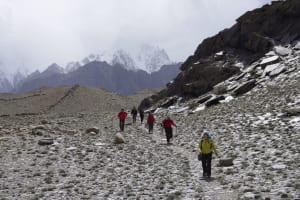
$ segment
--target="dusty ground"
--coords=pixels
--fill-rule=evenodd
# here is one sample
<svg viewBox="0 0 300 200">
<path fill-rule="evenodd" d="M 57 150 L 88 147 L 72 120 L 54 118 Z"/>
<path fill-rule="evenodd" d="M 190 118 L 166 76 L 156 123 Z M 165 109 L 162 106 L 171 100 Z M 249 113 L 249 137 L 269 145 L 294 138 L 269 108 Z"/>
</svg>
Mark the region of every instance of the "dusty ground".
<svg viewBox="0 0 300 200">
<path fill-rule="evenodd" d="M 115 135 L 119 131 L 116 115 L 121 108 L 128 110 L 138 103 L 135 98 L 123 97 L 97 89 L 86 88 L 80 86 L 42 89 L 24 95 L 0 95 L 0 160 L 0 199 L 269 199 L 298 199 L 299 195 L 299 152 L 299 120 L 297 116 L 283 116 L 284 110 L 300 104 L 300 89 L 299 74 L 293 78 L 289 77 L 276 82 L 258 86 L 254 90 L 239 98 L 195 113 L 188 111 L 177 113 L 170 110 L 162 110 L 156 114 L 157 122 L 161 121 L 168 111 L 178 127 L 172 146 L 166 146 L 160 126 L 156 125 L 154 135 L 149 135 L 143 124 L 132 124 L 129 116 L 124 134 L 125 143 L 117 145 L 113 143 Z M 219 157 L 213 159 L 213 180 L 208 182 L 200 179 L 202 173 L 196 150 L 203 129 L 211 129 L 219 151 Z M 227 157 L 234 159 L 234 165 L 229 167 L 217 167 L 218 160 Z M 54 144 L 42 146 L 38 144 L 39 140 L 49 138 L 54 139 Z M 87 128 L 98 127 L 99 134 L 86 133 Z"/>
</svg>

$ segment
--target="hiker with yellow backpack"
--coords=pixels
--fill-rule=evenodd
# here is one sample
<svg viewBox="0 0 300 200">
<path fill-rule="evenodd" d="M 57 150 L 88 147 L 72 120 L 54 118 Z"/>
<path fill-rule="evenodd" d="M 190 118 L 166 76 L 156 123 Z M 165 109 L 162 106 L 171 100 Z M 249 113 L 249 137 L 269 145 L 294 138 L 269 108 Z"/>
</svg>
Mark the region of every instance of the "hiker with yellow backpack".
<svg viewBox="0 0 300 200">
<path fill-rule="evenodd" d="M 211 176 L 211 168 L 212 152 L 213 150 L 215 154 L 218 155 L 218 153 L 216 149 L 216 146 L 214 142 L 211 137 L 211 135 L 209 131 L 205 130 L 203 133 L 203 135 L 201 140 L 199 143 L 199 155 L 198 159 L 202 161 L 203 174 L 203 178 L 210 178 Z"/>
</svg>

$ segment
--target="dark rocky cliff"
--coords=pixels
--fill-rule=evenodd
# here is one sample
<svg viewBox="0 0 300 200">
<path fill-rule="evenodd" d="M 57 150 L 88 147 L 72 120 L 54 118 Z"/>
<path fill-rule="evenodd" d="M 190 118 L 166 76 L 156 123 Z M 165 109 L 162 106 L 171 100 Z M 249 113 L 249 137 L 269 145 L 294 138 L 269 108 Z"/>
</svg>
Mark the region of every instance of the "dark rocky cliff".
<svg viewBox="0 0 300 200">
<path fill-rule="evenodd" d="M 266 53 L 274 46 L 279 44 L 284 45 L 291 44 L 300 38 L 300 0 L 288 0 L 286 1 L 278 1 L 274 2 L 270 5 L 266 5 L 260 8 L 247 12 L 237 19 L 236 24 L 231 27 L 220 32 L 215 36 L 205 39 L 198 47 L 193 55 L 188 57 L 181 67 L 181 73 L 175 79 L 173 83 L 168 85 L 165 89 L 154 95 L 142 101 L 140 106 L 145 108 L 167 97 L 175 96 L 179 96 L 186 99 L 196 97 L 209 91 L 218 83 L 223 81 L 240 71 L 237 63 L 249 64 L 263 56 Z"/>
</svg>

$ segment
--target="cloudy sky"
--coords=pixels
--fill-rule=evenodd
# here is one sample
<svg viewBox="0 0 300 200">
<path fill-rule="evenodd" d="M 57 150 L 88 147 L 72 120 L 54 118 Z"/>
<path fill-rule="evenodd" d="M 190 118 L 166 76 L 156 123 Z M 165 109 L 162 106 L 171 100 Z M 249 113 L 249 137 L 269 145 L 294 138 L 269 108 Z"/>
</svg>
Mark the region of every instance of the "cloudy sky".
<svg viewBox="0 0 300 200">
<path fill-rule="evenodd" d="M 143 0 L 17 0 L 0 0 L 0 71 L 11 73 L 20 68 L 26 68 L 32 71 L 36 69 L 44 69 L 49 65 L 54 62 L 62 66 L 71 61 L 77 61 L 92 53 L 97 54 L 104 52 L 112 52 L 118 49 L 123 49 L 135 55 L 142 44 L 149 44 L 165 49 L 173 61 L 183 61 L 192 54 L 200 42 L 207 37 L 214 35 L 223 29 L 232 26 L 237 18 L 246 11 L 259 7 L 272 0 Z"/>
</svg>

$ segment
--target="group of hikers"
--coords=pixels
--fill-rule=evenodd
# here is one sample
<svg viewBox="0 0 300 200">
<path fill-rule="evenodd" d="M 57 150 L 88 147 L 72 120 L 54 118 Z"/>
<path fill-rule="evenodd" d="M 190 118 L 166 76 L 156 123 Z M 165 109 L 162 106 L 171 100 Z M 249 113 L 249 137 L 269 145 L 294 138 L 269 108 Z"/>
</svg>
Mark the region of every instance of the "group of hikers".
<svg viewBox="0 0 300 200">
<path fill-rule="evenodd" d="M 162 126 L 165 130 L 167 142 L 168 146 L 169 145 L 172 143 L 170 141 L 173 136 L 173 131 L 172 126 L 177 127 L 173 120 L 168 116 L 163 120 L 161 124 Z M 148 133 L 151 134 L 153 133 L 154 123 L 155 123 L 155 119 L 153 111 L 149 111 L 148 114 L 146 124 L 148 128 Z M 131 111 L 132 119 L 133 119 L 133 123 L 136 123 L 137 114 L 139 113 L 140 119 L 142 125 L 144 118 L 144 110 L 140 108 L 137 111 L 136 107 L 133 107 Z M 128 113 L 123 110 L 125 109 L 121 109 L 121 110 L 118 114 L 119 121 L 120 131 L 124 131 L 125 124 L 125 120 L 128 114 Z"/>
<path fill-rule="evenodd" d="M 211 176 L 211 167 L 212 155 L 213 151 L 217 156 L 219 154 L 218 153 L 216 149 L 216 146 L 212 138 L 212 136 L 210 132 L 206 130 L 204 130 L 200 141 L 198 144 L 198 153 L 199 151 L 198 158 L 201 162 L 202 160 L 203 177 L 206 178 L 210 178 Z M 173 131 L 172 126 L 176 127 L 177 129 L 177 126 L 170 117 L 171 116 L 167 116 L 161 123 L 160 125 L 164 128 L 167 142 L 167 146 L 171 144 L 170 140 L 172 139 L 173 135 Z M 149 110 L 148 114 L 146 124 L 148 127 L 148 133 L 151 134 L 153 133 L 153 129 L 155 121 L 154 112 Z M 137 114 L 139 113 L 140 119 L 142 125 L 144 118 L 144 110 L 140 108 L 136 110 L 136 107 L 133 107 L 131 111 L 132 119 L 133 119 L 133 123 L 136 123 Z M 124 131 L 125 124 L 125 120 L 128 114 L 128 113 L 123 110 L 125 109 L 121 109 L 121 110 L 118 114 L 119 121 L 120 131 Z"/>
</svg>

